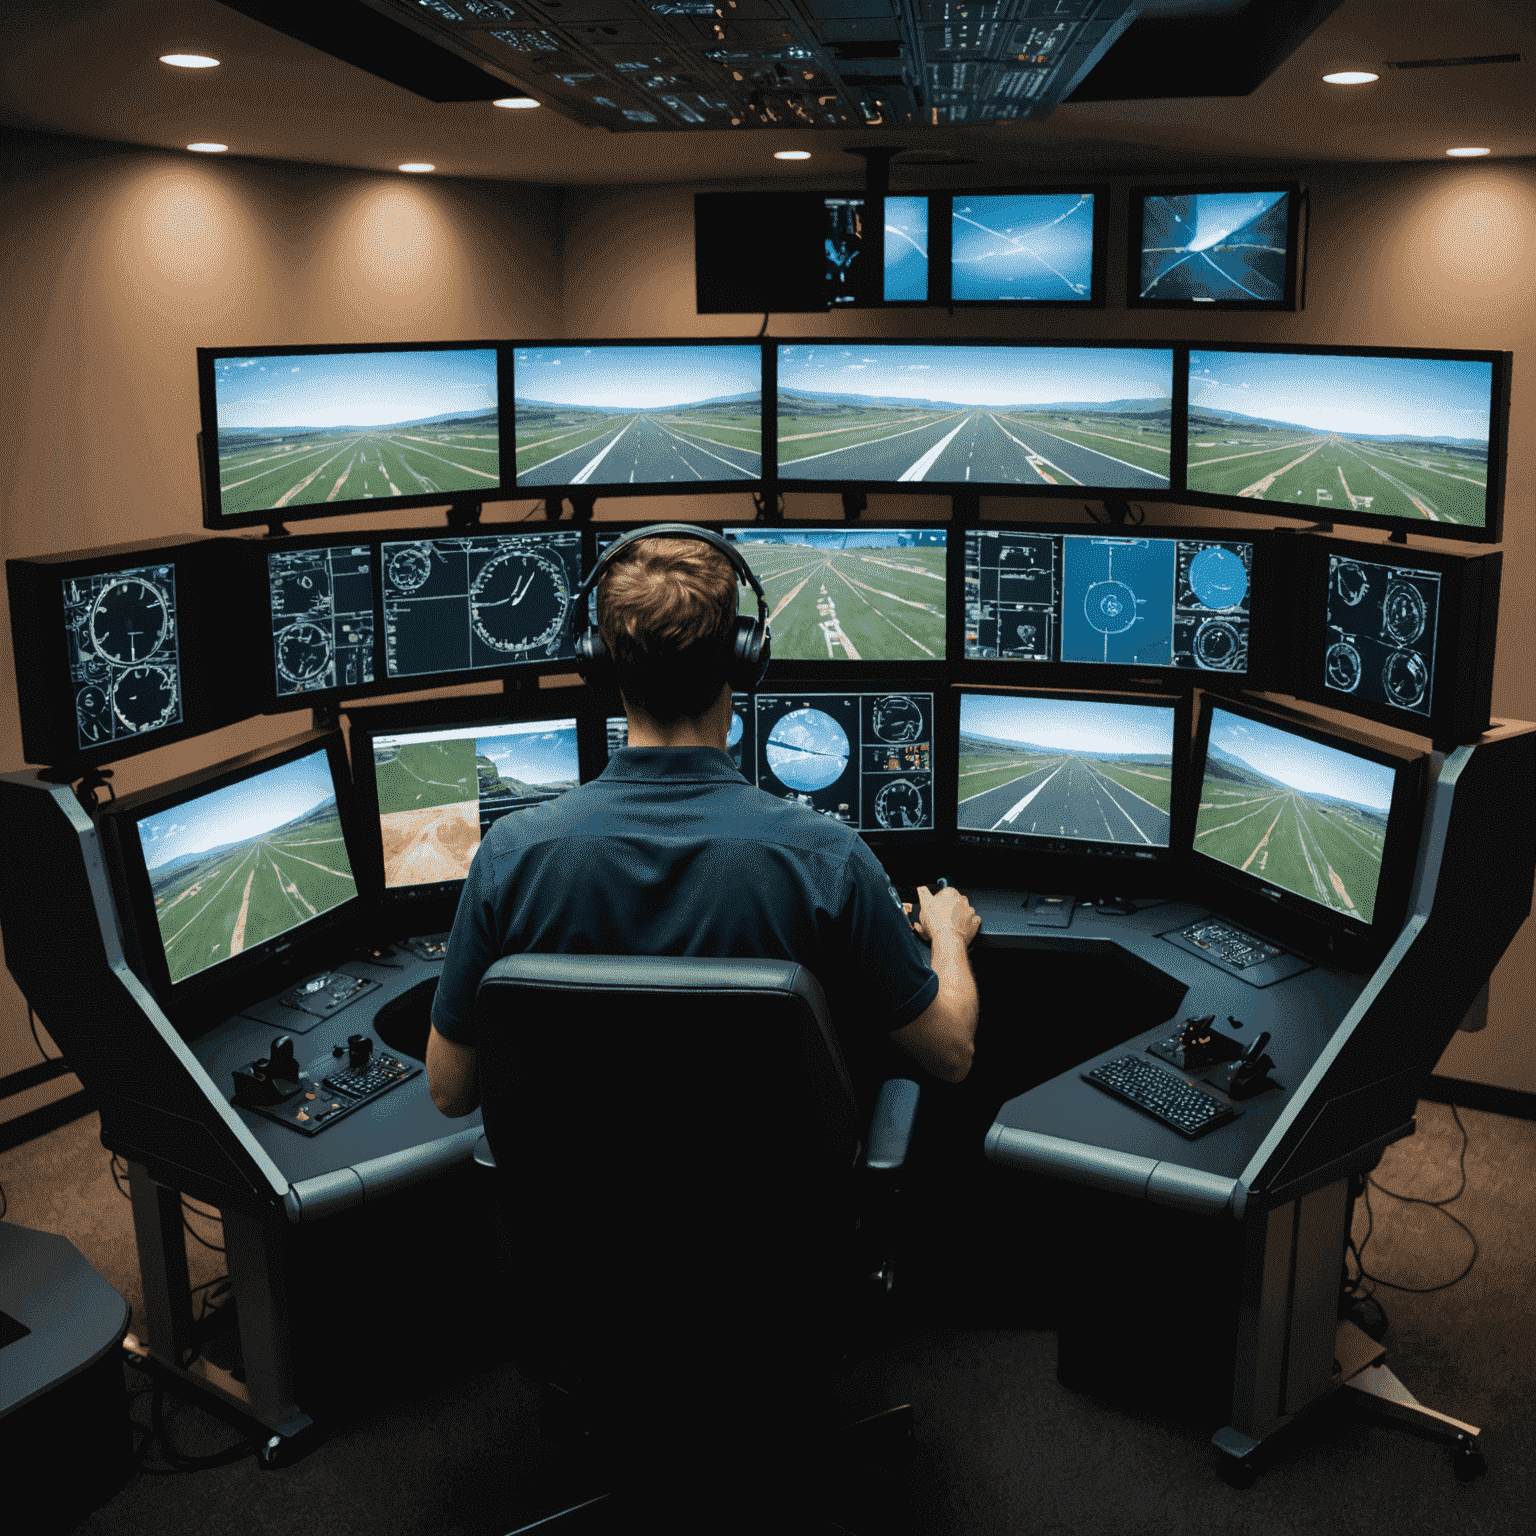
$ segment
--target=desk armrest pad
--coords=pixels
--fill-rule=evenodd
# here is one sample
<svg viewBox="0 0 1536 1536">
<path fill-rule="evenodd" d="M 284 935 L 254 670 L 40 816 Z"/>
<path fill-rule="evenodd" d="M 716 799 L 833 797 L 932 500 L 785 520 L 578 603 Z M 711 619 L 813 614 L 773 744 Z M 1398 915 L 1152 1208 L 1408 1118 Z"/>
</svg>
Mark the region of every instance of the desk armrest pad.
<svg viewBox="0 0 1536 1536">
<path fill-rule="evenodd" d="M 915 1114 L 920 1094 L 919 1084 L 903 1077 L 885 1080 L 881 1086 L 874 1109 L 865 1158 L 865 1167 L 877 1170 L 895 1170 L 902 1166 L 909 1150 Z"/>
</svg>

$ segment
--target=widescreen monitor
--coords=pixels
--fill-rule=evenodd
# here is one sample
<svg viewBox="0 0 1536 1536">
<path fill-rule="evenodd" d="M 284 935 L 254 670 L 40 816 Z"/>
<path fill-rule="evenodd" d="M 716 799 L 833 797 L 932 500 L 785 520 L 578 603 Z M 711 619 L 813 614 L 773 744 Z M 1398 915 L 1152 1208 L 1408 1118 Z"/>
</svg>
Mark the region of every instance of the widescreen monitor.
<svg viewBox="0 0 1536 1536">
<path fill-rule="evenodd" d="M 321 693 L 342 693 L 370 688 L 375 681 L 375 606 L 376 550 L 368 541 L 306 542 L 265 552 L 267 598 L 272 650 L 270 684 L 273 703 Z"/>
<path fill-rule="evenodd" d="M 483 342 L 399 345 L 199 349 L 205 527 L 226 528 L 370 510 L 479 502 L 506 497 L 500 423 L 502 359 L 498 343 Z"/>
<path fill-rule="evenodd" d="M 1198 794 L 1192 842 L 1196 873 L 1247 896 L 1250 912 L 1271 903 L 1282 921 L 1297 921 L 1315 949 L 1338 937 L 1354 947 L 1388 943 L 1402 920 L 1415 853 L 1422 805 L 1424 756 L 1287 711 L 1262 711 L 1233 701 L 1207 699 L 1196 751 Z"/>
<path fill-rule="evenodd" d="M 1080 189 L 955 194 L 950 202 L 950 299 L 955 303 L 1058 305 L 1101 307 L 1104 301 L 1105 218 L 1108 188 L 1100 186 Z"/>
<path fill-rule="evenodd" d="M 803 488 L 920 487 L 952 493 L 995 488 L 1059 496 L 1085 487 L 1148 495 L 1169 492 L 1174 353 L 1171 348 L 824 341 L 780 344 L 777 350 L 777 479 Z"/>
<path fill-rule="evenodd" d="M 245 979 L 249 1002 L 264 994 L 268 970 L 279 970 L 360 913 L 345 752 L 340 732 L 315 733 L 117 801 L 106 813 L 122 886 L 132 918 L 133 942 L 147 984 L 168 1009 Z"/>
<path fill-rule="evenodd" d="M 570 343 L 514 348 L 516 484 L 519 490 L 654 494 L 660 491 L 748 490 L 762 478 L 762 348 L 754 343 L 702 342 L 633 344 Z"/>
<path fill-rule="evenodd" d="M 582 579 L 582 534 L 568 525 L 564 529 L 513 534 L 478 531 L 457 535 L 384 538 L 379 541 L 383 628 L 383 677 L 389 685 L 415 678 L 450 680 L 514 668 L 550 670 L 574 656 L 569 623 L 569 605 Z"/>
<path fill-rule="evenodd" d="M 1181 702 L 1169 697 L 963 690 L 959 693 L 957 827 L 961 842 L 975 846 L 1156 862 L 1169 856 L 1179 810 L 1174 773 L 1185 749 Z"/>
<path fill-rule="evenodd" d="M 803 663 L 940 663 L 945 658 L 947 529 L 940 527 L 883 528 L 852 524 L 813 528 L 785 524 L 722 528 L 722 534 L 736 545 L 763 587 L 768 609 L 774 667 Z M 740 588 L 740 613 L 755 618 L 758 610 L 754 592 Z"/>
<path fill-rule="evenodd" d="M 1509 354 L 1253 347 L 1240 350 L 1191 348 L 1188 367 L 1186 490 L 1197 500 L 1253 511 L 1259 501 L 1288 515 L 1390 527 L 1429 535 L 1495 542 L 1500 531 L 1508 402 Z"/>
<path fill-rule="evenodd" d="M 1299 185 L 1282 183 L 1263 186 L 1188 188 L 1132 188 L 1130 252 L 1136 253 L 1129 266 L 1127 302 L 1134 307 L 1171 308 L 1211 307 L 1250 310 L 1287 310 L 1295 308 Z"/>
<path fill-rule="evenodd" d="M 1228 530 L 1180 530 L 1152 534 L 1119 529 L 1080 534 L 1022 525 L 966 527 L 961 575 L 963 598 L 963 655 L 966 662 L 1164 669 L 1212 674 L 1201 681 L 1250 682 L 1259 669 L 1254 652 L 1255 608 L 1264 611 L 1255 589 L 1268 570 L 1263 538 L 1235 536 Z"/>
</svg>

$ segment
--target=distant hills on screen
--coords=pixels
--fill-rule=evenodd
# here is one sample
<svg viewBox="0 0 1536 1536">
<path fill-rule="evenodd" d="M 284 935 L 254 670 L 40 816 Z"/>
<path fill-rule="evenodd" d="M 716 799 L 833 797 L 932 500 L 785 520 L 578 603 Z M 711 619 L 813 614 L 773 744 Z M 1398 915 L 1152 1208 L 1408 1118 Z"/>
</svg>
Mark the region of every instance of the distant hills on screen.
<svg viewBox="0 0 1536 1536">
<path fill-rule="evenodd" d="M 897 397 L 834 391 L 818 392 L 780 387 L 778 391 L 780 401 L 803 401 L 821 406 L 828 402 L 867 407 L 875 406 L 953 410 L 969 410 L 978 408 L 976 402 L 967 403 L 914 397 Z M 1083 402 L 1020 403 L 991 406 L 990 409 L 1041 412 L 1087 412 L 1123 414 L 1169 415 L 1171 401 L 1165 397 Z"/>
<path fill-rule="evenodd" d="M 517 396 L 513 406 L 518 410 L 578 410 L 595 414 L 632 414 L 644 410 L 662 410 L 670 412 L 725 405 L 761 405 L 761 391 L 742 393 L 667 404 L 663 406 L 644 407 L 631 404 L 607 405 L 550 400 L 541 400 Z"/>
<path fill-rule="evenodd" d="M 1206 771 L 1208 775 L 1252 785 L 1272 792 L 1277 785 L 1286 789 L 1291 788 L 1213 743 L 1208 743 Z M 1366 817 L 1385 823 L 1386 813 L 1377 808 L 1342 797 L 1332 796 L 1313 790 L 1297 790 L 1310 802 L 1327 806 L 1346 806 Z"/>
<path fill-rule="evenodd" d="M 1107 761 L 1148 764 L 1168 767 L 1170 760 L 1169 754 L 1128 753 L 1117 751 L 1091 751 L 1080 748 L 1065 748 L 996 738 L 962 730 L 961 744 L 972 744 L 1009 752 L 1024 752 L 1047 756 L 1069 755 Z"/>
<path fill-rule="evenodd" d="M 1483 438 L 1461 438 L 1444 435 L 1427 436 L 1406 432 L 1353 433 L 1308 426 L 1294 422 L 1245 415 L 1237 412 L 1202 407 L 1189 410 L 1188 420 L 1191 427 L 1227 427 L 1235 425 L 1255 426 L 1331 436 L 1346 440 L 1423 442 L 1487 453 L 1487 441 Z"/>
<path fill-rule="evenodd" d="M 320 426 L 314 425 L 277 425 L 254 427 L 220 427 L 218 433 L 220 442 L 235 441 L 245 438 L 260 438 L 289 434 L 298 435 L 322 432 L 341 433 L 379 433 L 413 427 L 441 426 L 461 423 L 467 427 L 496 425 L 499 417 L 498 407 L 486 411 L 469 415 L 460 411 L 381 424 Z"/>
</svg>

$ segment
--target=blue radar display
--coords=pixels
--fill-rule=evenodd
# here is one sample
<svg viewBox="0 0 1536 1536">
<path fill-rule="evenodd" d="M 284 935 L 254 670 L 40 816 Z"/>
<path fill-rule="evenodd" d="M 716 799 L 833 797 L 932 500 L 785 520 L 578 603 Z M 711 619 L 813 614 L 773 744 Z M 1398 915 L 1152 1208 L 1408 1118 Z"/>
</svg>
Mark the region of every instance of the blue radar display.
<svg viewBox="0 0 1536 1536">
<path fill-rule="evenodd" d="M 1064 555 L 1061 654 L 1062 661 L 1172 666 L 1173 662 L 1173 609 L 1176 551 L 1173 540 L 1074 537 L 1067 539 Z"/>
<path fill-rule="evenodd" d="M 800 708 L 782 717 L 774 726 L 766 742 L 767 763 L 783 784 L 803 793 L 813 792 L 827 787 L 841 777 L 849 765 L 850 745 L 846 732 L 831 716 L 816 708 Z"/>
<path fill-rule="evenodd" d="M 1196 597 L 1206 607 L 1216 611 L 1231 608 L 1241 603 L 1248 590 L 1248 573 L 1243 561 L 1231 550 L 1213 546 L 1201 550 L 1190 563 L 1188 575 L 1189 584 Z"/>
</svg>

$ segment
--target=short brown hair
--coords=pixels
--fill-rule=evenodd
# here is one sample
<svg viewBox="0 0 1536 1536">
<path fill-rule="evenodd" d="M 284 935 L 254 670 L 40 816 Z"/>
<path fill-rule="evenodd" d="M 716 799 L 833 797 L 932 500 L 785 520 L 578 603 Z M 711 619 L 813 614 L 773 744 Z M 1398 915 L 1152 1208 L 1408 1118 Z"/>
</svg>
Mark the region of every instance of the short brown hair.
<svg viewBox="0 0 1536 1536">
<path fill-rule="evenodd" d="M 613 662 L 620 689 L 628 701 L 662 724 L 703 714 L 714 704 L 727 677 L 728 649 L 733 640 L 738 610 L 738 584 L 735 570 L 723 553 L 703 541 L 684 537 L 648 537 L 624 548 L 604 571 L 598 585 L 599 633 Z"/>
</svg>

